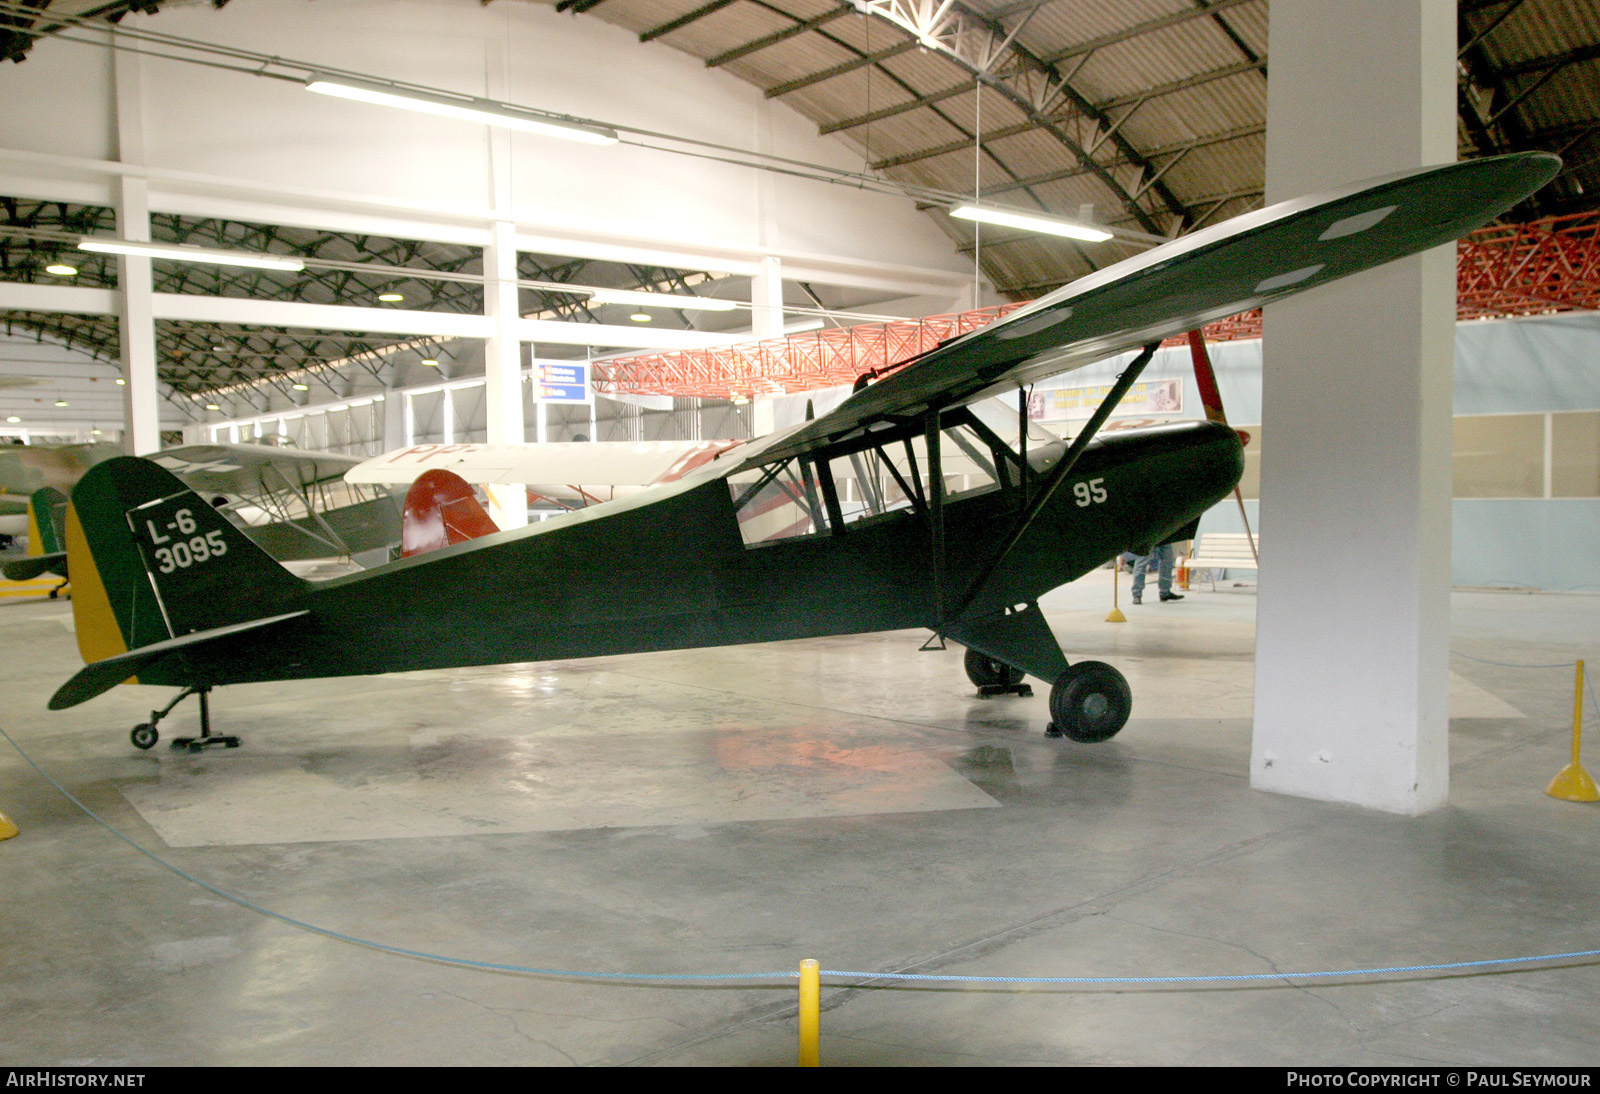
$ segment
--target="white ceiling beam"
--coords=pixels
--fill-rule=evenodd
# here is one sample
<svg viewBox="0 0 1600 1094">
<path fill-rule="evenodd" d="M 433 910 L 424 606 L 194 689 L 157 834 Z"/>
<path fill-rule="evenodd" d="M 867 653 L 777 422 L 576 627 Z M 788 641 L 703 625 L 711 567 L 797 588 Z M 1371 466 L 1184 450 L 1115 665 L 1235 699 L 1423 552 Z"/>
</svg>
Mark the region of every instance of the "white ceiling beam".
<svg viewBox="0 0 1600 1094">
<path fill-rule="evenodd" d="M 358 194 L 260 183 L 251 180 L 0 148 L 0 178 L 9 193 L 36 199 L 111 204 L 113 180 L 126 175 L 148 177 L 152 212 L 277 224 L 342 232 L 358 232 L 465 245 L 484 244 L 497 215 L 490 209 L 421 202 L 385 201 Z M 751 245 L 736 241 L 688 240 L 518 220 L 516 242 L 520 251 L 751 275 L 762 257 L 778 256 L 795 278 L 831 285 L 910 293 L 958 291 L 970 282 L 970 273 L 935 268 L 881 263 L 862 259 Z"/>
</svg>

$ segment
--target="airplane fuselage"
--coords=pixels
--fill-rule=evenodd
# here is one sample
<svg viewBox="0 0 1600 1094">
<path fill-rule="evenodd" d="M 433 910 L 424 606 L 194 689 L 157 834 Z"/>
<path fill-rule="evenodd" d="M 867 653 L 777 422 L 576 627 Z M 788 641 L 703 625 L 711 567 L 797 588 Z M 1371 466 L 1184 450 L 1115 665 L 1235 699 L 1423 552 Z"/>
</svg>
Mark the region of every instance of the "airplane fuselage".
<svg viewBox="0 0 1600 1094">
<path fill-rule="evenodd" d="M 649 503 L 593 512 L 593 518 L 505 533 L 331 581 L 296 585 L 296 592 L 251 602 L 243 618 L 306 610 L 310 614 L 265 633 L 216 642 L 140 673 L 140 682 L 177 685 L 233 683 L 573 658 L 938 626 L 928 516 L 906 508 L 843 526 L 842 530 L 747 547 L 742 540 L 726 476 L 715 476 Z M 1130 548 L 1149 546 L 1193 521 L 1232 489 L 1243 470 L 1242 449 L 1233 430 L 1201 421 L 1103 435 L 1087 450 L 969 610 L 977 613 L 1032 600 Z M 972 585 L 1018 517 L 1015 501 L 993 489 L 951 499 L 945 507 L 944 604 L 952 604 Z M 174 632 L 196 629 L 175 618 Z"/>
</svg>

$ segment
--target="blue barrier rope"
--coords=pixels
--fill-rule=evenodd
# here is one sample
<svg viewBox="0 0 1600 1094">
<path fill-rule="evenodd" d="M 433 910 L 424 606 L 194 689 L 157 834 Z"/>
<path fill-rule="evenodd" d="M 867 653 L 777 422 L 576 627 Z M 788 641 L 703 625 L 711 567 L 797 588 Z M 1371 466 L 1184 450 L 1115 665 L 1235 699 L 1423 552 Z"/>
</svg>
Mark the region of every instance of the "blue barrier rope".
<svg viewBox="0 0 1600 1094">
<path fill-rule="evenodd" d="M 285 915 L 217 887 L 161 858 L 107 822 L 40 766 L 2 726 L 0 734 L 35 772 L 101 828 L 166 870 L 216 896 L 245 909 L 300 930 L 381 952 L 470 969 L 527 974 L 553 978 L 667 985 L 721 982 L 756 983 L 799 979 L 799 970 L 740 973 L 669 974 L 631 973 L 561 969 L 474 960 L 396 946 L 350 935 Z M 869 984 L 876 981 L 1040 985 L 1166 985 L 1308 980 L 1496 968 L 1600 957 L 1599 949 L 1475 961 L 1323 971 L 1173 976 L 1110 977 L 1033 977 L 820 970 L 820 976 Z"/>
<path fill-rule="evenodd" d="M 1542 664 L 1516 663 L 1499 661 L 1477 657 L 1452 649 L 1450 654 L 1483 664 L 1505 667 L 1536 669 L 1575 668 L 1577 661 Z M 1593 682 L 1593 673 L 1585 673 L 1584 682 L 1596 719 L 1600 719 L 1600 700 L 1597 700 Z"/>
<path fill-rule="evenodd" d="M 1576 661 L 1568 661 L 1556 663 L 1518 663 L 1499 661 L 1478 657 L 1452 649 L 1450 654 L 1483 664 L 1493 665 L 1503 667 L 1538 669 L 1571 668 L 1575 667 Z"/>
</svg>

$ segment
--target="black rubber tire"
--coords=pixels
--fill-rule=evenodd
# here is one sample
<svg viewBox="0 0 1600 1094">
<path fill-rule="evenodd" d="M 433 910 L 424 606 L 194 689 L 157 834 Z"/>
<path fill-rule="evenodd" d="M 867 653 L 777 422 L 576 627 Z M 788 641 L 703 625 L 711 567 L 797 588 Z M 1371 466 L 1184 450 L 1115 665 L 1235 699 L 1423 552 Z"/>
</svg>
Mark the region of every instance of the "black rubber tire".
<svg viewBox="0 0 1600 1094">
<path fill-rule="evenodd" d="M 964 660 L 964 667 L 969 680 L 977 687 L 1012 686 L 1021 682 L 1025 675 L 1023 671 L 991 657 L 977 650 L 968 648 Z"/>
<path fill-rule="evenodd" d="M 148 750 L 154 746 L 159 739 L 159 733 L 155 726 L 147 723 L 143 723 L 134 727 L 130 733 L 131 743 L 140 750 Z"/>
<path fill-rule="evenodd" d="M 1131 712 L 1131 691 L 1124 676 L 1110 665 L 1095 660 L 1073 664 L 1052 687 L 1049 705 L 1054 728 L 1061 735 L 1079 743 L 1098 743 L 1114 737 L 1125 725 Z"/>
</svg>

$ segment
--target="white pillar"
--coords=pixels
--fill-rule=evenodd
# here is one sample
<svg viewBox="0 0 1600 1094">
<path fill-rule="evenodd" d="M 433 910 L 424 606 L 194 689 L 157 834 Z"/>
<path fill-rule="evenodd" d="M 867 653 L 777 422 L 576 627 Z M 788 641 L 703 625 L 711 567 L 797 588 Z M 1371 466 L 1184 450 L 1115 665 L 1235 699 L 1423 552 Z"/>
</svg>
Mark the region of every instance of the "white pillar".
<svg viewBox="0 0 1600 1094">
<path fill-rule="evenodd" d="M 1265 319 L 1262 427 L 1276 441 L 1263 465 L 1252 780 L 1253 787 L 1403 813 L 1421 813 L 1447 800 L 1448 658 L 1454 245 L 1269 306 Z M 1372 176 L 1455 159 L 1454 0 L 1344 0 L 1335 14 L 1323 0 L 1272 0 L 1266 196 L 1269 203 Z"/>
<path fill-rule="evenodd" d="M 382 450 L 386 452 L 409 446 L 406 424 L 407 401 L 399 386 L 399 364 L 391 364 L 386 383 L 385 397 L 382 406 L 382 433 L 381 442 Z"/>
<path fill-rule="evenodd" d="M 755 337 L 761 339 L 781 337 L 784 325 L 783 310 L 782 266 L 779 257 L 765 255 L 759 262 L 757 271 L 752 280 L 752 324 Z"/>
<path fill-rule="evenodd" d="M 118 259 L 117 302 L 122 373 L 125 380 L 123 446 L 131 456 L 157 452 L 161 446 L 156 344 L 154 331 L 151 259 L 124 255 Z M 123 163 L 144 163 L 144 134 L 141 55 L 127 50 L 114 49 L 113 56 L 119 158 Z M 117 181 L 114 205 L 118 235 L 127 240 L 150 241 L 148 186 L 146 179 L 122 176 Z"/>
<path fill-rule="evenodd" d="M 522 385 L 521 348 L 516 327 L 520 316 L 517 285 L 517 253 L 514 239 L 513 142 L 508 129 L 487 126 L 490 201 L 504 219 L 493 224 L 490 243 L 484 254 L 486 315 L 494 321 L 494 330 L 485 347 L 485 391 L 486 441 L 490 444 L 523 444 L 526 440 Z M 490 516 L 501 530 L 527 525 L 526 488 L 522 483 L 486 487 Z M 485 44 L 486 93 L 492 100 L 509 98 L 509 35 L 505 40 Z"/>
<path fill-rule="evenodd" d="M 525 442 L 520 344 L 517 329 L 518 313 L 516 255 L 512 223 L 499 221 L 493 228 L 490 245 L 485 250 L 484 262 L 490 278 L 485 287 L 486 314 L 494 321 L 494 332 L 487 341 L 485 352 L 485 407 L 488 444 L 521 444 Z M 491 517 L 502 530 L 527 525 L 526 491 L 521 484 L 488 487 Z"/>
</svg>

